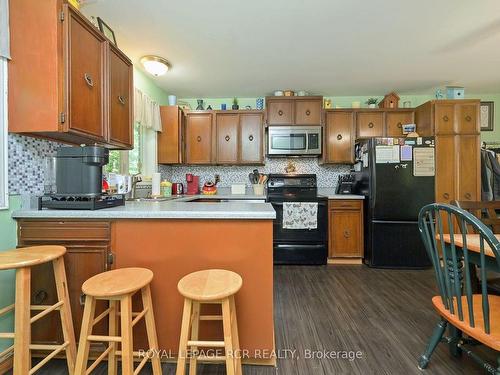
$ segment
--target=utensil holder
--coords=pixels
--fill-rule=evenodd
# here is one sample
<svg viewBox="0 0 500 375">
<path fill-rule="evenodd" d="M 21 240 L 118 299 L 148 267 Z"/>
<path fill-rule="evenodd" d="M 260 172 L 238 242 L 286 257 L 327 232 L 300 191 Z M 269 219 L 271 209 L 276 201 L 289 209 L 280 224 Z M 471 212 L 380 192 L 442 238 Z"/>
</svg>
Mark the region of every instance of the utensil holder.
<svg viewBox="0 0 500 375">
<path fill-rule="evenodd" d="M 262 184 L 254 184 L 252 185 L 253 189 L 255 195 L 264 195 L 264 185 Z"/>
</svg>

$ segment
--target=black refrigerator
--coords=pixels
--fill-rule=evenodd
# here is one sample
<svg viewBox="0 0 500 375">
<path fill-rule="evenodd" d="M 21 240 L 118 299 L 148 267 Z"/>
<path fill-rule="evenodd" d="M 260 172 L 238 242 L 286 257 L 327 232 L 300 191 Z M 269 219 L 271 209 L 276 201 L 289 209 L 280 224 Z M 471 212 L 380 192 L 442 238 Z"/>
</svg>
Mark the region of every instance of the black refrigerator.
<svg viewBox="0 0 500 375">
<path fill-rule="evenodd" d="M 418 138 L 373 138 L 360 141 L 356 143 L 355 186 L 356 192 L 365 196 L 365 263 L 371 267 L 411 269 L 426 268 L 431 265 L 418 229 L 418 215 L 421 208 L 427 204 L 434 202 L 435 160 L 434 137 L 420 137 Z"/>
</svg>

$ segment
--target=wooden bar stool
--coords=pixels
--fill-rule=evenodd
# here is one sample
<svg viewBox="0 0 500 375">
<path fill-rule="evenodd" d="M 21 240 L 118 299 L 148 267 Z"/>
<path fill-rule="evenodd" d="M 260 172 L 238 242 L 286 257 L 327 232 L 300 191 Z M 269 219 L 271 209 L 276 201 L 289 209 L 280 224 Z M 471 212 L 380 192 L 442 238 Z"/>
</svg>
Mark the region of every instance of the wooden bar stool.
<svg viewBox="0 0 500 375">
<path fill-rule="evenodd" d="M 122 374 L 127 375 L 138 374 L 149 359 L 148 355 L 144 355 L 144 357 L 134 371 L 134 356 L 138 357 L 141 353 L 133 351 L 133 328 L 138 321 L 145 319 L 149 348 L 153 352 L 151 358 L 153 374 L 158 375 L 162 374 L 160 359 L 158 355 L 158 346 L 150 287 L 150 283 L 153 278 L 153 272 L 143 268 L 123 268 L 101 273 L 87 280 L 82 286 L 82 290 L 86 297 L 78 352 L 75 369 L 75 375 L 82 375 L 91 373 L 104 358 L 108 355 L 108 374 L 117 374 L 117 355 L 121 355 L 122 363 Z M 89 355 L 90 341 L 99 341 L 110 342 L 108 347 L 93 363 L 87 370 L 87 363 Z M 92 327 L 108 315 L 109 321 L 109 336 L 92 335 Z M 132 312 L 132 295 L 141 290 L 143 310 L 137 313 Z M 94 319 L 96 300 L 109 300 L 109 308 Z M 120 319 L 121 335 L 117 336 L 117 327 L 118 315 Z M 121 351 L 117 350 L 117 344 L 121 342 Z M 118 313 L 118 303 L 121 307 Z"/>
<path fill-rule="evenodd" d="M 225 361 L 227 375 L 242 375 L 242 370 L 234 295 L 238 292 L 242 285 L 242 277 L 235 272 L 224 270 L 212 269 L 192 273 L 182 278 L 178 284 L 178 290 L 185 297 L 177 365 L 176 375 L 184 375 L 186 368 L 186 358 L 190 353 L 189 368 L 189 375 L 196 375 L 197 360 L 214 361 Z M 224 336 L 224 341 L 198 341 L 199 321 L 222 320 Z M 200 315 L 200 304 L 221 304 L 222 310 L 222 315 Z M 225 356 L 208 356 L 197 353 L 198 347 L 211 348 L 224 348 Z"/>
<path fill-rule="evenodd" d="M 0 353 L 0 358 L 14 350 L 13 371 L 15 375 L 33 374 L 51 359 L 65 349 L 69 374 L 73 373 L 76 356 L 76 346 L 63 257 L 66 252 L 66 248 L 62 246 L 37 246 L 11 250 L 0 253 L 0 270 L 16 269 L 15 281 L 15 303 L 0 310 L 0 316 L 14 309 L 15 324 L 14 333 L 0 333 L 0 338 L 9 339 L 14 339 L 14 344 Z M 53 266 L 58 302 L 53 305 L 31 305 L 31 267 L 47 262 L 52 262 Z M 61 319 L 64 343 L 57 345 L 31 345 L 31 324 L 55 310 L 59 310 Z M 31 369 L 31 350 L 51 351 L 51 352 Z M 40 311 L 35 315 L 31 318 L 31 311 Z"/>
</svg>

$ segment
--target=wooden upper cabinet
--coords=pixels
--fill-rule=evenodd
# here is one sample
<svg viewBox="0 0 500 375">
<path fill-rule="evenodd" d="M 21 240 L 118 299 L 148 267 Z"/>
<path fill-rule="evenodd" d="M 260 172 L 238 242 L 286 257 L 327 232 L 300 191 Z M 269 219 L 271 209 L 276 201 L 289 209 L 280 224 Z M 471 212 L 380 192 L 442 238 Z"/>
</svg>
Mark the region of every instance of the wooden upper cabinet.
<svg viewBox="0 0 500 375">
<path fill-rule="evenodd" d="M 115 48 L 98 29 L 77 10 L 62 0 L 47 0 L 36 2 L 29 0 L 16 0 L 9 3 L 10 18 L 11 54 L 12 60 L 8 63 L 9 77 L 9 132 L 24 133 L 74 144 L 99 144 L 112 148 L 132 148 L 131 93 L 132 81 L 130 61 Z M 126 98 L 124 108 L 114 106 L 111 96 L 115 94 L 115 90 L 127 92 L 120 94 Z M 29 22 L 36 18 L 36 22 Z M 118 55 L 122 61 L 117 60 Z"/>
<path fill-rule="evenodd" d="M 434 119 L 435 135 L 456 134 L 455 121 L 455 103 L 439 103 L 435 105 L 434 115 Z"/>
<path fill-rule="evenodd" d="M 213 112 L 188 112 L 186 117 L 185 136 L 185 160 L 187 164 L 209 164 L 213 162 L 212 144 L 213 140 L 213 136 L 212 132 L 213 126 Z"/>
<path fill-rule="evenodd" d="M 264 160 L 264 151 L 263 134 L 264 130 L 263 119 L 263 113 L 245 113 L 240 115 L 240 163 L 245 164 L 262 164 Z"/>
<path fill-rule="evenodd" d="M 480 133 L 479 110 L 480 112 L 479 103 L 466 103 L 462 104 L 457 104 L 458 126 L 458 132 L 461 134 L 479 135 Z"/>
<path fill-rule="evenodd" d="M 357 137 L 360 138 L 381 137 L 384 136 L 384 113 L 378 111 L 368 112 L 356 112 L 356 121 Z"/>
<path fill-rule="evenodd" d="M 180 164 L 183 160 L 183 139 L 182 135 L 185 119 L 183 111 L 177 106 L 160 106 L 160 112 L 162 127 L 162 131 L 157 133 L 158 134 L 157 139 L 158 163 L 163 164 Z"/>
<path fill-rule="evenodd" d="M 292 99 L 288 99 L 286 100 L 268 100 L 266 104 L 267 108 L 267 125 L 289 125 L 294 123 L 293 113 L 294 103 Z"/>
<path fill-rule="evenodd" d="M 222 114 L 218 113 L 216 116 L 217 158 L 217 162 L 223 164 L 236 164 L 238 161 L 238 141 L 239 115 L 235 113 L 227 114 Z"/>
<path fill-rule="evenodd" d="M 354 157 L 354 111 L 344 111 L 334 110 L 332 111 L 327 111 L 325 117 L 325 149 L 324 162 L 329 163 L 353 163 Z"/>
<path fill-rule="evenodd" d="M 110 114 L 109 121 L 109 142 L 128 148 L 132 148 L 133 144 L 133 125 L 132 121 L 133 115 L 132 111 L 133 107 L 132 103 L 133 97 L 133 69 L 131 61 L 120 51 L 115 47 L 110 44 L 109 55 L 109 88 L 110 92 L 109 99 L 109 110 Z"/>
<path fill-rule="evenodd" d="M 88 25 L 80 15 L 68 8 L 68 50 L 68 57 L 67 62 L 69 74 L 68 79 L 68 101 L 67 105 L 68 119 L 67 127 L 70 129 L 95 138 L 100 141 L 105 141 L 106 133 L 104 113 L 105 83 L 105 65 L 106 45 L 104 36 L 93 27 Z"/>
<path fill-rule="evenodd" d="M 321 124 L 322 101 L 314 100 L 296 100 L 295 105 L 295 124 L 300 125 L 317 125 Z"/>
<path fill-rule="evenodd" d="M 386 112 L 386 137 L 402 137 L 404 136 L 402 132 L 403 131 L 402 126 L 406 124 L 410 124 L 414 123 L 414 111 L 402 112 L 394 112 L 388 111 L 390 112 Z"/>
</svg>

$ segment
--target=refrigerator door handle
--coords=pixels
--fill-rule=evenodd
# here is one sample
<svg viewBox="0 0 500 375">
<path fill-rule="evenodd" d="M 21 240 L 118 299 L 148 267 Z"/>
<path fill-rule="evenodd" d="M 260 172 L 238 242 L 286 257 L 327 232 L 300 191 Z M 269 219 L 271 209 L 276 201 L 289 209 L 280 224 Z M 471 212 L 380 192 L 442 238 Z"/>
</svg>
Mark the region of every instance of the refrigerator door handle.
<svg viewBox="0 0 500 375">
<path fill-rule="evenodd" d="M 376 153 L 375 140 L 370 138 L 369 143 L 370 145 L 369 150 L 370 154 L 369 157 L 371 160 L 369 161 L 370 165 L 370 171 L 371 169 L 370 177 L 371 181 L 369 182 L 370 186 L 371 204 L 371 208 L 374 209 L 376 204 L 376 188 L 375 190 L 376 182 L 376 165 L 375 167 L 376 159 Z"/>
</svg>

